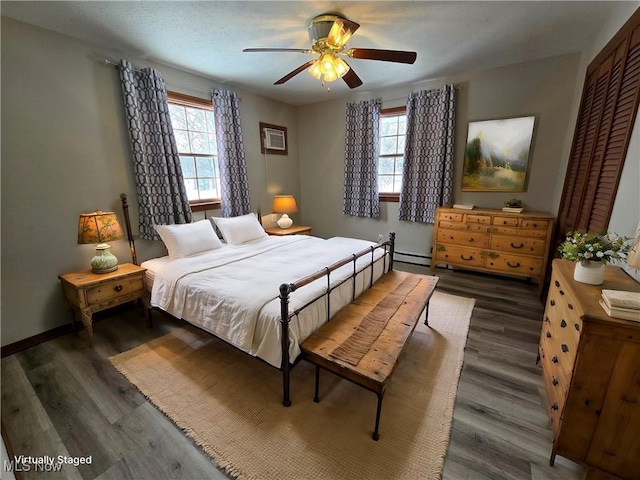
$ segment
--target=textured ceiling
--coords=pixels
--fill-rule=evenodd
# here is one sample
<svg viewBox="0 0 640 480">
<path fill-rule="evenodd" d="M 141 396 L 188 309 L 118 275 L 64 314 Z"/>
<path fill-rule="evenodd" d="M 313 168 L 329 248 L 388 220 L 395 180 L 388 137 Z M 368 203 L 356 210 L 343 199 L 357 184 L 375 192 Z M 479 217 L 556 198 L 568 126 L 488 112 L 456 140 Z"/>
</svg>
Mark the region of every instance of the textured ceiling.
<svg viewBox="0 0 640 480">
<path fill-rule="evenodd" d="M 304 71 L 283 85 L 274 86 L 273 82 L 312 58 L 308 53 L 243 53 L 241 49 L 253 47 L 308 48 L 307 23 L 316 15 L 330 12 L 339 14 L 362 25 L 348 43 L 346 47 L 409 50 L 417 52 L 417 61 L 411 65 L 352 59 L 347 61 L 365 83 L 356 91 L 368 91 L 580 51 L 620 3 L 587 1 L 505 2 L 352 1 L 348 2 L 301 1 L 272 2 L 260 1 L 207 1 L 105 2 L 97 1 L 55 2 L 1 1 L 2 15 L 84 40 L 126 55 L 133 55 L 202 75 L 223 83 L 296 105 L 326 100 L 327 93 L 317 80 Z M 332 97 L 348 94 L 349 88 L 340 80 L 331 83 Z"/>
</svg>

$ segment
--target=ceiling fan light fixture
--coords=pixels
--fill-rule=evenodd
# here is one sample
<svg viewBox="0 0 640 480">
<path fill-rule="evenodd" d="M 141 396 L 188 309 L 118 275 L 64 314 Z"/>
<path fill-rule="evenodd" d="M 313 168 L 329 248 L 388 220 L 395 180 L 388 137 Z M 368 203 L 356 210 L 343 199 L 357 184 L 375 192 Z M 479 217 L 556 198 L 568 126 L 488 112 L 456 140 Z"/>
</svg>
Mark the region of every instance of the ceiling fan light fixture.
<svg viewBox="0 0 640 480">
<path fill-rule="evenodd" d="M 311 66 L 308 70 L 310 74 L 316 78 L 316 79 L 320 79 L 321 78 L 323 74 L 320 59 L 317 59 Z"/>
</svg>

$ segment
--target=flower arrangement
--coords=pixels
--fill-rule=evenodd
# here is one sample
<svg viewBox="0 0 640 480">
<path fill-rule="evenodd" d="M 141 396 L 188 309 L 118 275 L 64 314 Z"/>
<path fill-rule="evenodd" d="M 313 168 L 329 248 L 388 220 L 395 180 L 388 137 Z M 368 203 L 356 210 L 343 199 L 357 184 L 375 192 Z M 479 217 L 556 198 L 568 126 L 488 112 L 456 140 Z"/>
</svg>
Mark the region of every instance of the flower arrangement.
<svg viewBox="0 0 640 480">
<path fill-rule="evenodd" d="M 626 259 L 626 254 L 629 250 L 631 245 L 629 238 L 612 233 L 569 232 L 565 240 L 558 248 L 561 254 L 562 258 L 574 261 L 584 262 L 591 261 L 598 261 L 605 264 L 613 260 L 622 260 Z"/>
<path fill-rule="evenodd" d="M 522 206 L 522 202 L 521 200 L 516 198 L 512 198 L 504 203 L 505 208 L 506 207 L 513 208 L 521 208 Z"/>
</svg>

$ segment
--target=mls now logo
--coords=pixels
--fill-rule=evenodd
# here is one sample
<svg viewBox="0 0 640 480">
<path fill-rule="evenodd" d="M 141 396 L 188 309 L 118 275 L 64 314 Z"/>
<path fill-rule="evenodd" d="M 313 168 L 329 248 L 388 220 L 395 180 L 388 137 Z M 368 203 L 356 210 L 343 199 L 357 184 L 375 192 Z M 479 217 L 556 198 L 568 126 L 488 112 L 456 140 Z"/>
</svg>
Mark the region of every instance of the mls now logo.
<svg viewBox="0 0 640 480">
<path fill-rule="evenodd" d="M 15 456 L 13 460 L 4 460 L 3 465 L 3 470 L 6 472 L 31 472 L 29 471 L 38 472 L 58 472 L 62 470 L 63 464 L 61 463 L 53 463 L 35 462 L 31 463 L 27 462 Z"/>
</svg>

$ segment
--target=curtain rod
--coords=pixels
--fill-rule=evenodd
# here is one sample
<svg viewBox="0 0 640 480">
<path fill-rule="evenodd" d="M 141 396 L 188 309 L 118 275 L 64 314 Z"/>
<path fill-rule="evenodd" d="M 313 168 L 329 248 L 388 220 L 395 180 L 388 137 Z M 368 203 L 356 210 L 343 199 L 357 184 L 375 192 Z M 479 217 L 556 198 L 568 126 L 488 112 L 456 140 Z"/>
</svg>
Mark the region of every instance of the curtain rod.
<svg viewBox="0 0 640 480">
<path fill-rule="evenodd" d="M 108 65 L 112 65 L 117 69 L 121 68 L 121 64 L 117 63 L 105 58 L 104 61 L 104 63 Z M 143 71 L 137 68 L 135 68 L 133 69 L 137 72 L 141 72 Z M 243 98 L 239 97 L 239 101 L 242 101 L 242 99 Z M 214 93 L 214 95 L 218 96 L 218 93 Z"/>
</svg>

